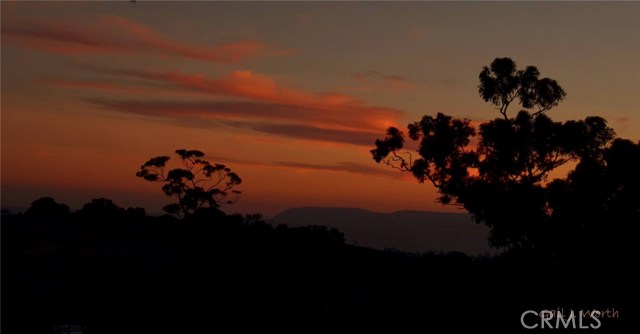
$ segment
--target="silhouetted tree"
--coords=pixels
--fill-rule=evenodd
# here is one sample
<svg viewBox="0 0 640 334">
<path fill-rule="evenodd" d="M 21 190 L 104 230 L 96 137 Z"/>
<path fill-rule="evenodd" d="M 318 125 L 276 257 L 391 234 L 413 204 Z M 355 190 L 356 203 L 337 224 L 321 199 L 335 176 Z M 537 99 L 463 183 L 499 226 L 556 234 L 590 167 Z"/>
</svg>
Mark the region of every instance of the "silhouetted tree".
<svg viewBox="0 0 640 334">
<path fill-rule="evenodd" d="M 198 210 L 207 208 L 218 209 L 220 204 L 231 204 L 236 201 L 241 192 L 233 188 L 241 183 L 240 177 L 223 164 L 213 164 L 203 159 L 204 153 L 200 151 L 180 149 L 174 152 L 179 156 L 184 168 L 171 169 L 165 174 L 165 168 L 170 156 L 159 156 L 151 159 L 141 166 L 136 176 L 141 177 L 148 181 L 163 182 L 162 190 L 168 196 L 177 198 L 177 202 L 166 205 L 163 210 L 168 213 L 184 216 L 193 214 Z"/>
<path fill-rule="evenodd" d="M 487 102 L 491 101 L 498 109 L 505 119 L 509 119 L 507 115 L 507 109 L 512 102 L 517 99 L 522 107 L 528 110 L 537 109 L 533 114 L 534 115 L 544 112 L 558 105 L 559 102 L 563 100 L 566 95 L 565 91 L 558 84 L 555 80 L 547 78 L 538 79 L 540 74 L 538 70 L 535 66 L 528 66 L 523 70 L 517 70 L 515 62 L 509 58 L 496 58 L 489 67 L 484 67 L 479 76 L 480 81 L 479 92 L 482 98 Z"/>
<path fill-rule="evenodd" d="M 640 221 L 640 175 L 636 170 L 640 162 L 640 145 L 627 140 L 615 139 L 612 144 L 598 155 L 584 157 L 566 179 L 556 179 L 548 185 L 548 209 L 551 214 L 552 223 L 557 229 L 554 244 L 570 257 L 580 257 L 592 259 L 607 257 L 606 261 L 621 260 L 621 256 L 635 254 L 631 249 L 636 243 L 636 233 L 637 225 Z M 609 257 L 615 253 L 615 258 Z M 604 247 L 606 252 L 601 251 Z"/>
<path fill-rule="evenodd" d="M 97 199 L 92 199 L 90 203 L 85 203 L 81 209 L 76 212 L 80 215 L 95 218 L 114 218 L 120 215 L 122 209 L 113 202 L 112 200 L 104 198 L 99 198 Z"/>
<path fill-rule="evenodd" d="M 479 125 L 479 131 L 471 125 L 469 119 L 459 119 L 439 113 L 435 117 L 425 116 L 419 121 L 408 125 L 408 138 L 419 143 L 418 158 L 404 150 L 405 134 L 395 127 L 388 128 L 386 138 L 376 140 L 375 148 L 371 150 L 374 160 L 413 174 L 420 182 L 429 181 L 438 189 L 440 203 L 461 205 L 470 212 L 476 221 L 484 223 L 491 227 L 490 242 L 492 246 L 554 254 L 562 249 L 562 241 L 556 238 L 561 226 L 569 225 L 561 217 L 580 217 L 580 212 L 591 216 L 593 208 L 601 208 L 614 199 L 637 195 L 637 178 L 629 168 L 620 167 L 624 159 L 638 161 L 637 145 L 627 141 L 617 140 L 610 146 L 615 134 L 602 117 L 591 117 L 578 121 L 554 122 L 544 113 L 558 104 L 567 95 L 556 81 L 548 78 L 539 79 L 539 72 L 533 65 L 519 71 L 511 58 L 497 58 L 480 73 L 479 93 L 483 99 L 495 105 L 502 117 Z M 572 161 L 579 163 L 568 179 L 548 182 L 549 173 L 558 167 Z M 620 199 L 617 210 L 638 217 L 638 202 Z M 513 118 L 508 118 L 507 109 L 514 101 L 524 108 Z M 599 196 L 588 195 L 574 187 L 592 188 Z M 583 219 L 581 227 L 596 224 L 592 219 Z M 580 196 L 588 196 L 588 201 L 581 203 Z M 588 182 L 594 177 L 601 186 Z M 615 176 L 606 172 L 615 168 Z M 479 139 L 471 141 L 478 133 Z"/>
<path fill-rule="evenodd" d="M 130 207 L 125 209 L 115 204 L 112 200 L 105 198 L 100 198 L 96 199 L 92 199 L 90 203 L 85 203 L 81 209 L 76 212 L 79 217 L 92 220 L 110 221 L 135 220 L 143 220 L 146 215 L 145 209 L 137 207 L 136 208 Z"/>
<path fill-rule="evenodd" d="M 58 219 L 63 218 L 69 215 L 70 210 L 68 206 L 64 204 L 58 203 L 51 197 L 43 197 L 32 202 L 30 208 L 25 211 L 25 214 L 27 217 L 43 219 Z"/>
</svg>

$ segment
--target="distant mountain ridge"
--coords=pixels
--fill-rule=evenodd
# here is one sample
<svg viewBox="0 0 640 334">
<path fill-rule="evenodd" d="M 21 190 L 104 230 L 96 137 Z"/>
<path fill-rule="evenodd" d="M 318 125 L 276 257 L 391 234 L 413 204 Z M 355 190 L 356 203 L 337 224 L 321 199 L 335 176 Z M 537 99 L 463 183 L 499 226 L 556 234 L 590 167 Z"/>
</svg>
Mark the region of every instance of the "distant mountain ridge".
<svg viewBox="0 0 640 334">
<path fill-rule="evenodd" d="M 388 213 L 375 212 L 358 208 L 310 207 L 302 207 L 289 209 L 274 216 L 272 221 L 277 224 L 285 224 L 291 227 L 315 225 L 322 225 L 338 229 L 344 233 L 348 243 L 378 249 L 395 249 L 411 252 L 444 251 L 457 251 L 472 255 L 478 255 L 492 252 L 488 245 L 488 239 L 489 228 L 484 225 L 474 223 L 468 213 L 456 213 L 421 211 L 405 210 Z"/>
</svg>

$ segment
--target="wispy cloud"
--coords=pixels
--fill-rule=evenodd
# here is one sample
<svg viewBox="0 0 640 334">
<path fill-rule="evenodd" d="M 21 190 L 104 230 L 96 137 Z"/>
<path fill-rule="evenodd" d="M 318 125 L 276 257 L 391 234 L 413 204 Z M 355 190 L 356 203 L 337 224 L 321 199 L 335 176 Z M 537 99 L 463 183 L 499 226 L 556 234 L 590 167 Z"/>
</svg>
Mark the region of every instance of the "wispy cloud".
<svg viewBox="0 0 640 334">
<path fill-rule="evenodd" d="M 224 77 L 209 78 L 203 74 L 186 74 L 178 72 L 159 72 L 125 69 L 108 69 L 85 65 L 83 68 L 97 73 L 141 79 L 172 86 L 176 88 L 198 91 L 211 96 L 222 96 L 240 98 L 246 98 L 259 101 L 299 106 L 324 110 L 347 112 L 360 112 L 365 113 L 376 119 L 382 117 L 388 120 L 400 117 L 403 113 L 396 109 L 370 105 L 354 97 L 336 92 L 316 93 L 282 86 L 269 76 L 249 71 L 235 71 Z"/>
<path fill-rule="evenodd" d="M 322 121 L 315 121 L 316 118 L 322 118 L 322 113 L 302 111 L 299 115 L 294 115 L 296 107 L 246 102 L 204 102 L 200 104 L 196 103 L 168 102 L 135 102 L 107 101 L 94 99 L 88 101 L 109 109 L 121 112 L 165 119 L 172 121 L 182 126 L 201 128 L 224 128 L 238 131 L 251 132 L 300 140 L 319 141 L 355 145 L 372 146 L 374 141 L 383 131 L 361 129 L 351 130 L 340 127 L 336 128 Z"/>
<path fill-rule="evenodd" d="M 158 93 L 158 88 L 146 87 L 142 87 L 135 85 L 120 83 L 116 83 L 106 80 L 44 80 L 45 83 L 51 86 L 63 88 L 91 90 L 133 94 L 149 93 L 151 94 Z"/>
<path fill-rule="evenodd" d="M 395 75 L 387 75 L 382 77 L 387 84 L 391 92 L 396 92 L 415 89 L 416 84 L 409 80 L 403 77 Z"/>
<path fill-rule="evenodd" d="M 89 101 L 102 107 L 126 113 L 173 119 L 184 125 L 192 124 L 196 126 L 222 124 L 238 129 L 292 138 L 353 144 L 358 145 L 370 145 L 376 137 L 391 125 L 396 125 L 403 113 L 396 109 L 377 106 L 368 104 L 351 96 L 337 93 L 316 93 L 281 86 L 273 79 L 267 76 L 246 71 L 235 71 L 226 76 L 214 78 L 209 78 L 201 74 L 183 74 L 176 72 L 158 72 L 122 69 L 109 69 L 84 66 L 83 68 L 95 73 L 111 76 L 113 80 L 107 85 L 104 80 L 97 84 L 82 83 L 77 85 L 84 89 L 118 90 L 118 79 L 123 80 L 128 86 L 133 78 L 142 88 L 158 87 L 165 91 L 173 89 L 178 93 L 184 92 L 199 93 L 203 97 L 197 101 L 181 101 L 168 99 L 166 93 L 162 93 L 163 98 L 127 100 L 114 98 L 104 99 L 90 99 Z M 63 86 L 74 86 L 64 81 Z"/>
<path fill-rule="evenodd" d="M 356 109 L 349 113 L 341 113 L 330 110 L 311 108 L 302 106 L 272 103 L 241 101 L 203 101 L 195 102 L 173 101 L 136 101 L 89 99 L 93 103 L 117 111 L 148 116 L 178 118 L 188 117 L 201 119 L 266 121 L 270 122 L 291 123 L 300 123 L 332 129 L 357 130 L 356 132 L 364 132 L 381 129 L 380 124 L 371 121 L 368 117 L 366 109 Z"/>
<path fill-rule="evenodd" d="M 208 156 L 206 158 L 211 161 L 220 162 L 231 164 L 239 164 L 253 166 L 258 166 L 272 168 L 285 168 L 306 171 L 334 172 L 339 173 L 348 173 L 365 175 L 391 177 L 399 179 L 406 179 L 404 174 L 394 170 L 375 164 L 370 165 L 353 162 L 339 162 L 331 164 L 321 164 L 304 162 L 284 161 L 257 161 L 241 159 L 229 159 L 228 157 Z"/>
<path fill-rule="evenodd" d="M 160 56 L 169 55 L 217 63 L 237 63 L 249 58 L 267 56 L 284 56 L 294 54 L 294 50 L 282 50 L 273 48 L 258 41 L 243 40 L 224 44 L 204 46 L 190 44 L 170 39 L 162 36 L 150 28 L 121 16 L 105 16 L 96 18 L 89 21 L 65 22 L 50 20 L 33 20 L 17 17 L 12 17 L 2 22 L 2 29 L 3 37 L 11 44 L 52 53 L 75 55 L 96 54 L 142 54 Z"/>
<path fill-rule="evenodd" d="M 357 145 L 371 146 L 378 134 L 378 132 L 353 131 L 334 129 L 330 129 L 307 125 L 293 124 L 258 123 L 256 124 L 251 124 L 250 127 L 254 131 L 298 139 L 330 142 Z"/>
<path fill-rule="evenodd" d="M 80 78 L 55 78 L 44 81 L 48 84 L 59 88 L 100 92 L 101 98 L 88 99 L 91 103 L 110 110 L 171 120 L 183 126 L 219 126 L 289 138 L 369 146 L 389 125 L 396 125 L 403 115 L 400 110 L 374 105 L 347 94 L 336 92 L 313 92 L 280 84 L 271 76 L 246 70 L 237 70 L 221 76 L 210 76 L 203 73 L 186 73 L 179 71 L 158 71 L 146 69 L 117 69 L 85 64 L 74 67 L 91 75 Z M 150 27 L 121 16 L 104 16 L 69 21 L 34 19 L 13 16 L 2 22 L 3 43 L 54 53 L 73 55 L 99 54 L 129 56 L 135 54 L 157 57 L 171 56 L 217 63 L 236 63 L 254 57 L 290 55 L 292 50 L 279 50 L 257 41 L 244 41 L 215 45 L 199 45 L 166 37 Z M 404 78 L 371 72 L 365 75 L 379 77 L 393 91 L 406 89 Z M 189 101 L 177 98 L 186 94 L 199 98 Z"/>
<path fill-rule="evenodd" d="M 345 172 L 357 174 L 391 177 L 401 178 L 403 175 L 395 170 L 385 169 L 378 166 L 371 166 L 358 163 L 348 162 L 341 162 L 329 165 L 323 164 L 317 164 L 293 162 L 274 161 L 272 165 L 279 167 L 285 167 L 298 169 L 311 170 L 334 172 Z"/>
<path fill-rule="evenodd" d="M 383 90 L 395 93 L 403 91 L 412 90 L 416 88 L 417 84 L 407 78 L 397 75 L 386 75 L 374 70 L 369 70 L 365 71 L 353 73 L 352 72 L 351 77 L 363 85 L 360 89 L 367 91 Z"/>
<path fill-rule="evenodd" d="M 382 75 L 377 71 L 371 70 L 366 70 L 368 71 L 356 72 L 351 74 L 351 77 L 359 81 L 363 82 L 367 82 L 371 80 L 373 78 L 378 78 Z"/>
</svg>

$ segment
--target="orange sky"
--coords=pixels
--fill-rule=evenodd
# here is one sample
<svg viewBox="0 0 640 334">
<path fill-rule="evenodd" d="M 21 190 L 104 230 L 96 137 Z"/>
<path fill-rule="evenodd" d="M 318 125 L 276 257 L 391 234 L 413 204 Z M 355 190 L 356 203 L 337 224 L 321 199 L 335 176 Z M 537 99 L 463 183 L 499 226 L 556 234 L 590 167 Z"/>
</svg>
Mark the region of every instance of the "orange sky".
<svg viewBox="0 0 640 334">
<path fill-rule="evenodd" d="M 227 164 L 243 178 L 241 201 L 225 210 L 270 215 L 294 206 L 343 206 L 385 211 L 407 209 L 455 211 L 435 203 L 435 189 L 374 163 L 368 151 L 389 125 L 403 126 L 427 113 L 442 112 L 481 121 L 499 116 L 476 93 L 478 71 L 497 57 L 510 56 L 521 66 L 536 65 L 544 75 L 556 79 L 567 90 L 567 100 L 549 114 L 557 121 L 603 115 L 622 137 L 636 141 L 640 136 L 640 3 L 345 3 L 109 2 L 2 2 L 2 205 L 25 206 L 38 197 L 51 196 L 76 208 L 95 197 L 109 197 L 122 206 L 142 206 L 155 213 L 168 201 L 156 185 L 134 177 L 137 167 L 152 156 L 170 154 L 177 148 L 202 149 L 213 161 Z"/>
</svg>

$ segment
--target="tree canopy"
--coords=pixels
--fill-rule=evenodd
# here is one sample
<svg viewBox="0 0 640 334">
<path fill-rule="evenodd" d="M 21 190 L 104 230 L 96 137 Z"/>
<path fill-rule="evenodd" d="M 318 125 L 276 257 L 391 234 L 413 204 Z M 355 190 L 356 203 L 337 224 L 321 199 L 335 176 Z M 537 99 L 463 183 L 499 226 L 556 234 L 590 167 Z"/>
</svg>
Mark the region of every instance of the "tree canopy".
<svg viewBox="0 0 640 334">
<path fill-rule="evenodd" d="M 53 198 L 49 197 L 42 197 L 32 202 L 30 208 L 25 211 L 25 215 L 28 217 L 38 218 L 57 219 L 63 218 L 69 215 L 71 209 L 67 205 L 56 202 Z"/>
<path fill-rule="evenodd" d="M 462 206 L 471 213 L 475 220 L 491 227 L 490 242 L 491 246 L 534 251 L 557 255 L 568 251 L 567 240 L 579 238 L 592 240 L 598 234 L 592 227 L 598 225 L 601 232 L 615 224 L 603 225 L 606 215 L 615 215 L 617 228 L 607 244 L 613 244 L 623 229 L 629 227 L 632 221 L 640 221 L 640 210 L 637 200 L 639 186 L 638 177 L 628 166 L 636 166 L 640 160 L 639 145 L 627 140 L 615 139 L 615 133 L 603 118 L 596 116 L 556 123 L 546 113 L 564 99 L 566 93 L 556 81 L 548 78 L 539 79 L 539 71 L 533 65 L 518 71 L 514 61 L 508 58 L 498 58 L 480 72 L 479 95 L 486 101 L 496 106 L 501 117 L 474 127 L 469 119 L 457 118 L 440 113 L 435 116 L 426 115 L 419 121 L 408 125 L 407 134 L 394 127 L 388 129 L 385 138 L 376 140 L 371 152 L 374 160 L 412 174 L 420 182 L 428 181 L 438 189 L 440 203 Z M 550 173 L 566 163 L 575 163 L 575 169 L 564 179 L 549 180 Z M 403 149 L 407 138 L 419 144 L 416 154 Z M 507 108 L 515 103 L 523 108 L 513 117 L 509 117 Z"/>
<path fill-rule="evenodd" d="M 540 74 L 539 70 L 534 66 L 528 66 L 523 70 L 518 70 L 514 61 L 509 58 L 496 58 L 489 67 L 485 66 L 479 75 L 480 83 L 478 88 L 480 95 L 485 101 L 490 102 L 497 107 L 505 119 L 508 119 L 507 113 L 507 109 L 512 102 L 517 99 L 522 107 L 528 110 L 535 110 L 534 115 L 548 110 L 558 105 L 564 98 L 566 94 L 562 88 L 555 80 L 548 78 L 539 78 Z"/>
<path fill-rule="evenodd" d="M 171 157 L 165 156 L 153 157 L 142 165 L 136 175 L 148 181 L 164 183 L 162 190 L 167 196 L 176 197 L 177 201 L 167 205 L 162 209 L 168 213 L 184 216 L 192 214 L 198 210 L 219 208 L 220 204 L 234 204 L 241 192 L 233 188 L 242 182 L 241 178 L 224 164 L 212 163 L 202 158 L 206 155 L 199 150 L 190 150 L 180 149 L 175 151 L 179 158 L 183 168 L 175 168 L 165 172 L 166 166 Z"/>
</svg>

